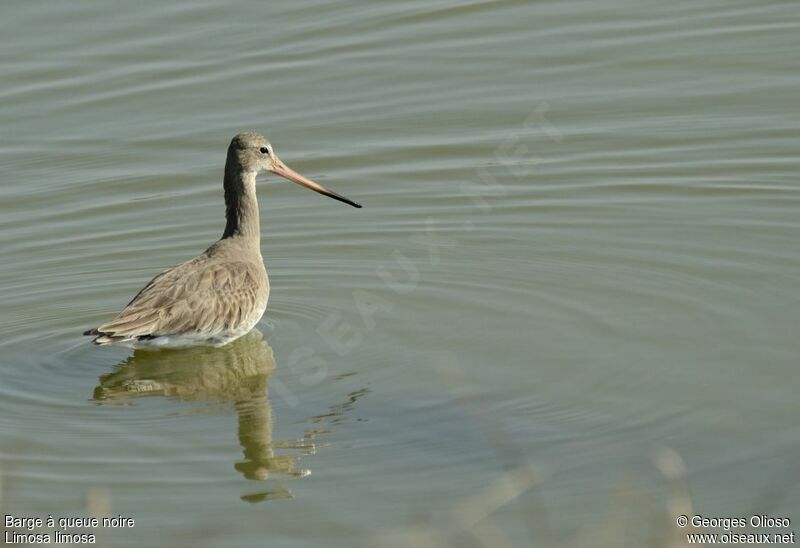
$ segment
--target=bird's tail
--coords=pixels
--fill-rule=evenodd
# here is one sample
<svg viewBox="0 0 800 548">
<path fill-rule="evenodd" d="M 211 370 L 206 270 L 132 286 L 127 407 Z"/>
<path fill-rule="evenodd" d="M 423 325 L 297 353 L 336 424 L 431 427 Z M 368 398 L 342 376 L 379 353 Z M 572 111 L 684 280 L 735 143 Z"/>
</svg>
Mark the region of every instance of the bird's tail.
<svg viewBox="0 0 800 548">
<path fill-rule="evenodd" d="M 92 342 L 97 345 L 104 345 L 116 343 L 121 342 L 126 339 L 126 337 L 120 336 L 116 336 L 111 333 L 99 331 L 98 328 L 93 328 L 83 332 L 83 336 L 91 336 L 95 337 Z"/>
</svg>

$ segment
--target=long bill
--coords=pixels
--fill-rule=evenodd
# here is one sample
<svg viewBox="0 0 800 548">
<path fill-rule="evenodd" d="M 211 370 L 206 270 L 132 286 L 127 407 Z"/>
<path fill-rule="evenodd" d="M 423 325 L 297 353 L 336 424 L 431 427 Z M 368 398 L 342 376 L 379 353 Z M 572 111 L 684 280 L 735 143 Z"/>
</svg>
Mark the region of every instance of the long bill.
<svg viewBox="0 0 800 548">
<path fill-rule="evenodd" d="M 329 190 L 293 170 L 284 164 L 283 162 L 276 158 L 271 171 L 276 174 L 321 194 L 350 205 L 356 208 L 361 208 L 361 205 L 339 194 Z"/>
</svg>

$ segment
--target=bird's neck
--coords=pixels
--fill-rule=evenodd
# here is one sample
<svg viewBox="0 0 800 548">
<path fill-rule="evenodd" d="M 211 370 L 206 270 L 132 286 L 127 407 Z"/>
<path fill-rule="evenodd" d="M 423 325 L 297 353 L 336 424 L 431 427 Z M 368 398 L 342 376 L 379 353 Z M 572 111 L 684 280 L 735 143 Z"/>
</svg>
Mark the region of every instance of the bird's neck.
<svg viewBox="0 0 800 548">
<path fill-rule="evenodd" d="M 256 194 L 256 173 L 251 171 L 245 171 L 236 163 L 228 162 L 225 169 L 224 186 L 226 209 L 226 227 L 222 239 L 235 237 L 241 238 L 258 246 L 260 242 L 260 230 L 259 209 Z"/>
</svg>

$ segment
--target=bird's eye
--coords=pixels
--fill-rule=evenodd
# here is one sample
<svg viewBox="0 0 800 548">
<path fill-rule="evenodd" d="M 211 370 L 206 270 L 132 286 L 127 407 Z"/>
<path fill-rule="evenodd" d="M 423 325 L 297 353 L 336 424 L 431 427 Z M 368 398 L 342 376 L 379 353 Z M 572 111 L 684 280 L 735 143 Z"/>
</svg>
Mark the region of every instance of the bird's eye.
<svg viewBox="0 0 800 548">
<path fill-rule="evenodd" d="M 262 147 L 261 146 L 260 151 L 262 154 L 268 154 L 269 156 L 269 152 L 268 148 L 264 147 Z"/>
</svg>

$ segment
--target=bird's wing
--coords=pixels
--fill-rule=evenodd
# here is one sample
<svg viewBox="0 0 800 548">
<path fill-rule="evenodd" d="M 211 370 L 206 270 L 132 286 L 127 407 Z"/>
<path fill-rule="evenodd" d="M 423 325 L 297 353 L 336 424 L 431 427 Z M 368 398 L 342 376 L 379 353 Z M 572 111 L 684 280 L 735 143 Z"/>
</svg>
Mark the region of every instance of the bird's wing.
<svg viewBox="0 0 800 548">
<path fill-rule="evenodd" d="M 218 262 L 205 257 L 192 260 L 165 271 L 152 279 L 114 319 L 86 333 L 117 338 L 155 337 L 162 335 L 177 335 L 189 333 L 216 333 L 239 326 L 258 306 L 261 299 L 259 292 L 259 276 L 263 275 L 256 264 L 248 262 Z"/>
</svg>

